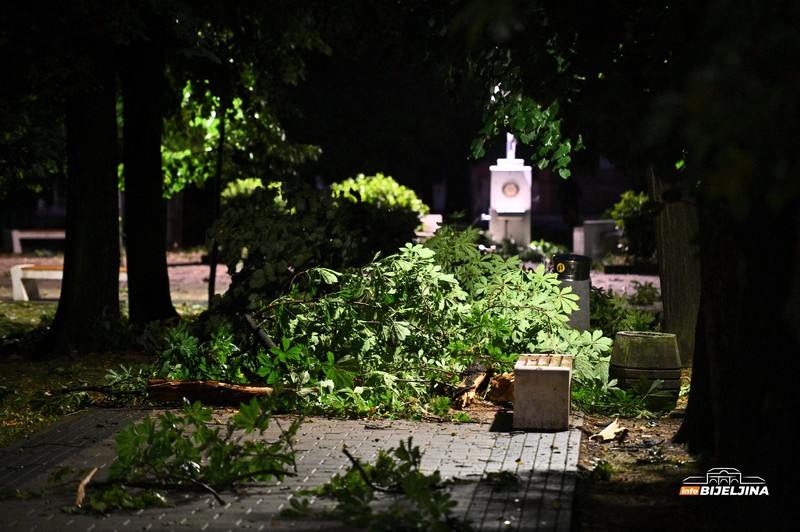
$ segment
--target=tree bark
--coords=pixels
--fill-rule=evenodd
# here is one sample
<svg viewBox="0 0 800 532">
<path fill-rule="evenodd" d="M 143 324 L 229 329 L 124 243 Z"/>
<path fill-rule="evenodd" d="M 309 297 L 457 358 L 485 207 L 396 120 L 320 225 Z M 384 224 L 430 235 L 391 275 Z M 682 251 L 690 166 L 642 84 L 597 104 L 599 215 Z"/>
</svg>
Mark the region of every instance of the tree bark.
<svg viewBox="0 0 800 532">
<path fill-rule="evenodd" d="M 752 524 L 765 523 L 776 524 L 796 498 L 794 492 L 798 470 L 793 439 L 784 430 L 795 418 L 799 398 L 797 380 L 800 369 L 800 277 L 797 270 L 800 257 L 800 227 L 795 208 L 780 214 L 771 214 L 766 205 L 753 205 L 757 215 L 742 223 L 726 215 L 724 210 L 706 206 L 700 208 L 701 265 L 703 293 L 694 366 L 700 379 L 693 379 L 686 419 L 682 431 L 691 451 L 703 454 L 710 466 L 736 467 L 744 474 L 763 477 L 770 489 L 770 497 L 742 512 L 742 518 L 752 519 Z"/>
<path fill-rule="evenodd" d="M 651 167 L 648 176 L 648 186 L 652 200 L 664 205 L 656 217 L 655 224 L 657 243 L 657 252 L 663 307 L 663 331 L 675 334 L 678 342 L 682 366 L 686 367 L 691 366 L 695 341 L 695 332 L 700 301 L 700 261 L 697 236 L 698 227 L 696 206 L 689 197 L 688 191 L 679 190 L 679 198 L 670 198 L 673 191 L 662 182 Z"/>
<path fill-rule="evenodd" d="M 97 325 L 103 320 L 113 320 L 119 318 L 119 247 L 117 185 L 117 135 L 115 78 L 111 62 L 104 47 L 97 46 L 87 52 L 82 70 L 67 91 L 66 100 L 67 160 L 67 196 L 66 235 L 63 278 L 60 298 L 52 327 L 44 348 L 57 353 L 75 349 L 82 351 L 96 347 L 95 341 L 102 340 L 97 333 Z"/>
<path fill-rule="evenodd" d="M 274 390 L 270 387 L 265 387 L 231 384 L 213 380 L 159 380 L 148 380 L 147 393 L 149 400 L 156 402 L 180 402 L 185 398 L 192 402 L 200 400 L 205 404 L 211 404 L 219 406 L 238 406 L 242 403 L 249 402 L 253 398 L 272 394 Z"/>
<path fill-rule="evenodd" d="M 162 41 L 159 31 L 155 29 L 150 40 L 143 39 L 131 44 L 124 54 L 123 70 L 121 74 L 123 102 L 123 151 L 125 194 L 125 212 L 124 223 L 128 273 L 129 319 L 132 324 L 144 324 L 177 316 L 171 298 L 166 255 L 166 208 L 163 196 L 163 174 L 161 152 L 163 128 L 163 103 L 165 96 L 165 59 Z"/>
<path fill-rule="evenodd" d="M 213 195 L 211 208 L 213 221 L 219 220 L 220 212 L 222 174 L 224 166 L 224 152 L 226 128 L 228 104 L 227 98 L 222 97 L 218 112 L 220 124 L 219 131 L 219 138 L 216 155 L 216 168 L 212 183 L 212 195 Z M 215 283 L 218 258 L 218 244 L 212 236 L 209 243 L 209 268 L 208 305 L 211 306 L 216 290 Z"/>
</svg>

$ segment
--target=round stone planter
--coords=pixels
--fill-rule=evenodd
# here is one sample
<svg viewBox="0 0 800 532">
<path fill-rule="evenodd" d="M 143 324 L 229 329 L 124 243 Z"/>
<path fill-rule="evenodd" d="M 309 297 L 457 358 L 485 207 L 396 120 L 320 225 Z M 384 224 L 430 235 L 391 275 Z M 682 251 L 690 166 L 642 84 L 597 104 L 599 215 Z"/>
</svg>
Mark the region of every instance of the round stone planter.
<svg viewBox="0 0 800 532">
<path fill-rule="evenodd" d="M 610 361 L 609 377 L 618 381 L 617 385 L 622 389 L 629 389 L 641 381 L 645 381 L 649 384 L 656 380 L 663 380 L 662 390 L 670 392 L 677 398 L 681 383 L 681 366 L 676 334 L 667 333 L 636 331 L 621 331 L 616 334 Z"/>
</svg>

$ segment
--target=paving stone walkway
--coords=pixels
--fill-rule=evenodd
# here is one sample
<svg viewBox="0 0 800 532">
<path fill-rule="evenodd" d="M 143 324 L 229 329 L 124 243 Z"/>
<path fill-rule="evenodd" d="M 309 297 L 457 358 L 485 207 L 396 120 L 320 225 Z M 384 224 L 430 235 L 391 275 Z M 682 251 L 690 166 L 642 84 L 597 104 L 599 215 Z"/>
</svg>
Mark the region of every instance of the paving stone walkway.
<svg viewBox="0 0 800 532">
<path fill-rule="evenodd" d="M 239 494 L 222 493 L 223 505 L 211 495 L 193 495 L 173 508 L 114 513 L 106 516 L 71 515 L 60 510 L 74 503 L 75 487 L 64 493 L 49 492 L 44 498 L 0 500 L 0 531 L 156 530 L 348 530 L 343 525 L 320 518 L 298 519 L 282 517 L 281 512 L 298 490 L 321 485 L 351 465 L 341 448 L 345 447 L 362 462 L 372 462 L 380 449 L 389 450 L 410 439 L 423 453 L 422 468 L 427 472 L 439 470 L 443 478 L 456 480 L 447 487 L 458 504 L 454 513 L 469 520 L 475 530 L 569 530 L 581 435 L 578 418 L 573 419 L 569 431 L 546 433 L 510 431 L 509 414 L 500 413 L 492 423 L 421 423 L 397 420 L 332 420 L 314 417 L 303 422 L 295 440 L 297 474 L 280 482 L 260 483 Z M 92 409 L 76 414 L 37 434 L 0 451 L 0 491 L 45 489 L 53 472 L 65 467 L 79 472 L 98 467 L 100 480 L 114 458 L 114 436 L 127 422 L 158 413 L 157 409 L 118 409 Z M 521 481 L 517 490 L 497 490 L 486 474 L 503 471 L 515 473 Z M 311 499 L 311 507 L 316 516 L 334 503 L 324 498 Z M 265 438 L 277 436 L 279 427 L 274 422 Z M 223 420 L 229 414 L 219 410 L 218 416 Z"/>
</svg>

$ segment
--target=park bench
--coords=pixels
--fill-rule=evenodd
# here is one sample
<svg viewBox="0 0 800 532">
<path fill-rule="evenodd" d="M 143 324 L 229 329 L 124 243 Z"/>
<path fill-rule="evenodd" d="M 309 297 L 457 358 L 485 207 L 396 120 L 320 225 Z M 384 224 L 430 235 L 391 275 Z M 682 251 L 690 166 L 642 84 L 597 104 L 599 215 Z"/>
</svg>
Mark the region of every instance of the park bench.
<svg viewBox="0 0 800 532">
<path fill-rule="evenodd" d="M 37 280 L 62 280 L 63 276 L 63 265 L 46 265 L 20 264 L 11 267 L 10 273 L 11 275 L 13 299 L 16 301 L 28 301 L 31 299 L 39 299 Z M 122 282 L 127 282 L 127 272 L 125 268 L 120 268 L 119 279 Z"/>
<path fill-rule="evenodd" d="M 22 254 L 22 241 L 35 239 L 40 240 L 65 240 L 65 229 L 12 229 L 9 231 L 12 245 L 12 252 L 15 254 Z"/>
<path fill-rule="evenodd" d="M 443 221 L 443 216 L 440 214 L 429 214 L 421 217 L 421 225 L 418 231 L 416 231 L 416 236 L 417 240 L 423 240 L 432 236 L 441 225 Z"/>
<path fill-rule="evenodd" d="M 537 430 L 562 431 L 569 429 L 569 417 L 571 401 L 571 381 L 573 357 L 569 355 L 555 355 L 521 354 L 514 367 L 514 389 L 513 428 L 519 430 Z"/>
</svg>

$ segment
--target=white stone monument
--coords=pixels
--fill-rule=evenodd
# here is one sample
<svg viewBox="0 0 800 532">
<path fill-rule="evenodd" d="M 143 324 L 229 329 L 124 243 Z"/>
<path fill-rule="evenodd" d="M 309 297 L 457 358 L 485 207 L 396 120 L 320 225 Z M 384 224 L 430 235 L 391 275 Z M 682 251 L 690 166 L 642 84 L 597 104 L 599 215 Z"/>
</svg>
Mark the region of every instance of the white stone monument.
<svg viewBox="0 0 800 532">
<path fill-rule="evenodd" d="M 506 157 L 498 159 L 497 164 L 490 167 L 491 174 L 489 231 L 494 241 L 500 242 L 507 238 L 522 246 L 527 247 L 531 240 L 531 194 L 532 184 L 531 167 L 524 164 L 524 160 L 515 158 L 516 142 L 512 134 L 507 134 Z"/>
</svg>

